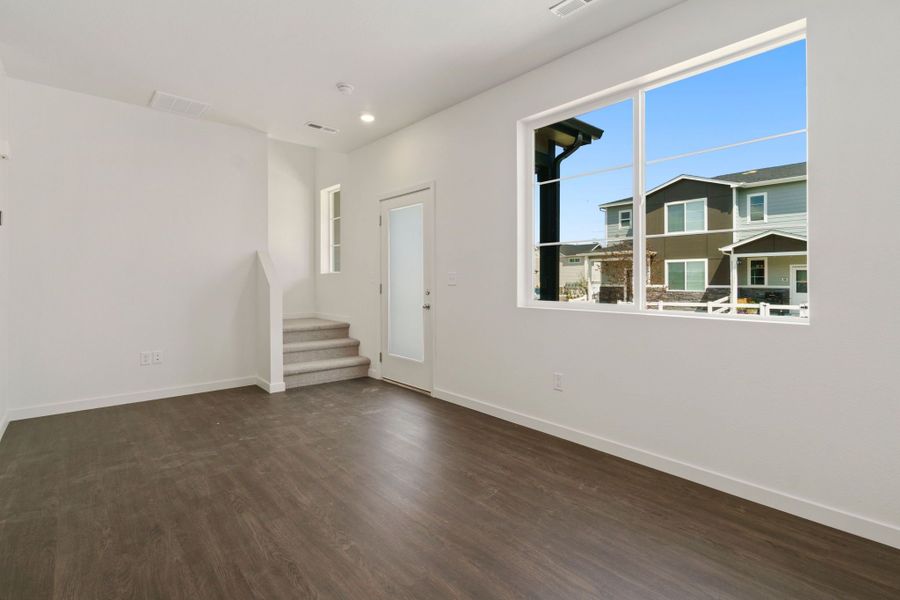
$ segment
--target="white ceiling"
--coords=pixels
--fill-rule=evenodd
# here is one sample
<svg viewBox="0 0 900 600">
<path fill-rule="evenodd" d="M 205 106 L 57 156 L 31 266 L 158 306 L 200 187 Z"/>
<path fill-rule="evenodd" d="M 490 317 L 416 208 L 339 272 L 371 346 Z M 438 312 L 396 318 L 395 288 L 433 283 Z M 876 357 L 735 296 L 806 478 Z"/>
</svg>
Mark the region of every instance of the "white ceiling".
<svg viewBox="0 0 900 600">
<path fill-rule="evenodd" d="M 547 11 L 553 0 L 125 0 L 0 0 L 0 57 L 9 76 L 146 106 L 156 89 L 211 103 L 212 107 L 203 118 L 243 125 L 264 131 L 277 138 L 329 149 L 348 151 L 525 72 L 680 2 L 676 0 L 600 0 L 563 20 Z M 303 126 L 309 119 L 339 128 L 338 136 L 317 132 Z M 351 97 L 342 96 L 334 87 L 341 80 L 357 86 Z M 376 122 L 367 126 L 358 119 L 364 109 L 376 114 Z"/>
</svg>

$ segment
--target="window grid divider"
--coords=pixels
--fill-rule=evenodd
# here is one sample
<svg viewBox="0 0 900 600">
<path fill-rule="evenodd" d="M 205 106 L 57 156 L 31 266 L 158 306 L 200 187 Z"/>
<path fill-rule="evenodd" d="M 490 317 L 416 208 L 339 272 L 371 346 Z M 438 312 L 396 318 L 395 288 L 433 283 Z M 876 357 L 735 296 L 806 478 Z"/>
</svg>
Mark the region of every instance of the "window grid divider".
<svg viewBox="0 0 900 600">
<path fill-rule="evenodd" d="M 633 302 L 635 311 L 643 311 L 646 306 L 646 282 L 648 282 L 647 271 L 645 225 L 645 136 L 644 128 L 645 114 L 645 92 L 639 89 L 635 93 L 633 99 L 633 144 L 634 160 L 633 179 L 634 199 L 632 208 L 633 252 Z"/>
</svg>

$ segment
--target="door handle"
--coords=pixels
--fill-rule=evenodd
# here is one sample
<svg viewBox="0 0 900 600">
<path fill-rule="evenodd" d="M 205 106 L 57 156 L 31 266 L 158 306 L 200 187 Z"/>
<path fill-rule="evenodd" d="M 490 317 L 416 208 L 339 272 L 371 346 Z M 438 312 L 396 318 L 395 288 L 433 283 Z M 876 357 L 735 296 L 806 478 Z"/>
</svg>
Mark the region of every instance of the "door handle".
<svg viewBox="0 0 900 600">
<path fill-rule="evenodd" d="M 422 308 L 425 310 L 429 310 L 431 309 L 431 305 L 427 303 L 422 306 Z"/>
</svg>

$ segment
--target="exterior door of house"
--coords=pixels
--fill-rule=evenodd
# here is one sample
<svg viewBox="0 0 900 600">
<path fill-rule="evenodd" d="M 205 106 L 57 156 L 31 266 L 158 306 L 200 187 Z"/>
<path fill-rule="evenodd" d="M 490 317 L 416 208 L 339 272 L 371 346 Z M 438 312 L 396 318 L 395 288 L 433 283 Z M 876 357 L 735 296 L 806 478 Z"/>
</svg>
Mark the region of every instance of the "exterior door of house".
<svg viewBox="0 0 900 600">
<path fill-rule="evenodd" d="M 430 392 L 432 388 L 433 330 L 433 308 L 434 298 L 432 284 L 433 228 L 433 188 L 428 185 L 382 199 L 381 204 L 381 356 L 381 375 L 385 379 Z"/>
<path fill-rule="evenodd" d="M 808 270 L 806 265 L 792 265 L 790 269 L 790 303 L 793 305 L 799 305 L 808 304 Z"/>
</svg>

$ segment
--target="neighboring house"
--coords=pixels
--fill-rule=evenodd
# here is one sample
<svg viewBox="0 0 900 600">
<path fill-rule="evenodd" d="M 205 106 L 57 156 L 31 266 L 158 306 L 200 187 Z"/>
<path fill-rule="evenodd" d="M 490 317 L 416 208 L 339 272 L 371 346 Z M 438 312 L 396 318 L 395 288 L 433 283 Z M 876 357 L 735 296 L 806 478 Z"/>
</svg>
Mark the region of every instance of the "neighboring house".
<svg viewBox="0 0 900 600">
<path fill-rule="evenodd" d="M 600 248 L 599 244 L 591 243 L 589 244 L 564 244 L 560 246 L 559 273 L 560 300 L 564 301 L 570 299 L 578 298 L 586 295 L 594 276 L 591 270 L 592 264 L 590 254 Z M 535 290 L 539 284 L 539 272 L 535 270 Z M 535 266 L 539 265 L 537 258 L 537 253 L 535 253 Z"/>
<path fill-rule="evenodd" d="M 663 301 L 693 302 L 714 300 L 730 296 L 731 302 L 746 301 L 796 305 L 808 303 L 806 162 L 722 175 L 710 178 L 682 175 L 647 192 L 646 199 L 646 238 L 649 269 L 648 302 Z M 600 270 L 618 270 L 619 256 L 602 256 L 617 247 L 630 251 L 633 235 L 633 201 L 628 198 L 599 205 L 607 218 L 607 247 L 601 252 L 592 252 Z M 623 291 L 621 282 L 606 281 L 601 274 L 598 289 L 592 291 L 592 297 L 599 301 Z"/>
<path fill-rule="evenodd" d="M 559 288 L 561 301 L 580 299 L 598 301 L 598 293 L 603 293 L 601 302 L 613 302 L 631 300 L 632 296 L 633 269 L 632 252 L 630 241 L 619 244 L 610 244 L 603 248 L 600 243 L 577 244 L 564 244 L 560 245 L 559 268 Z M 534 283 L 536 296 L 540 278 L 538 269 L 539 261 L 535 251 L 535 262 Z"/>
</svg>

